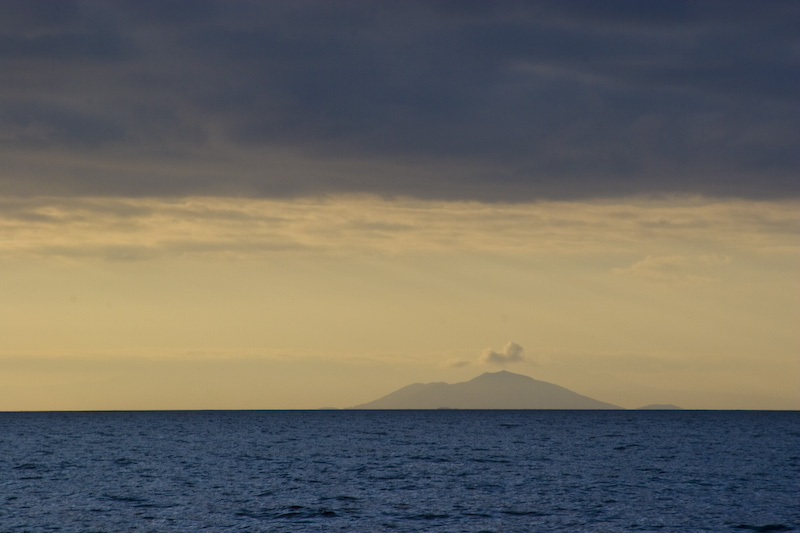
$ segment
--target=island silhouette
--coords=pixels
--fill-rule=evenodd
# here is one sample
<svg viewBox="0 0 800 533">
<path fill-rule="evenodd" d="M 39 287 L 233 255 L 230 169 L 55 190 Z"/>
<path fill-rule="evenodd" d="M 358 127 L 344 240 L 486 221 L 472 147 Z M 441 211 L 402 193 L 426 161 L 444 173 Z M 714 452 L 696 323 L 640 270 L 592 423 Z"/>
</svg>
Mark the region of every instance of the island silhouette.
<svg viewBox="0 0 800 533">
<path fill-rule="evenodd" d="M 505 371 L 485 373 L 469 381 L 451 384 L 440 382 L 411 384 L 376 400 L 352 407 L 352 409 L 543 409 L 563 410 L 576 409 L 582 410 L 591 409 L 622 409 L 621 407 L 584 396 L 560 386 L 523 375 Z"/>
</svg>

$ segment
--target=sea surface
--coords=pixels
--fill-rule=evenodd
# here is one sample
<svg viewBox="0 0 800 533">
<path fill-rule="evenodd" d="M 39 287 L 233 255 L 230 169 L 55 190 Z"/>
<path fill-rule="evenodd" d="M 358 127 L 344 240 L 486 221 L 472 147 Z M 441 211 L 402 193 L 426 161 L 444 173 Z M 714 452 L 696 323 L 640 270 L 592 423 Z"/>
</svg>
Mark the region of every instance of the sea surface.
<svg viewBox="0 0 800 533">
<path fill-rule="evenodd" d="M 235 411 L 0 413 L 0 532 L 88 531 L 372 531 L 800 531 L 800 412 L 638 411 Z"/>
</svg>

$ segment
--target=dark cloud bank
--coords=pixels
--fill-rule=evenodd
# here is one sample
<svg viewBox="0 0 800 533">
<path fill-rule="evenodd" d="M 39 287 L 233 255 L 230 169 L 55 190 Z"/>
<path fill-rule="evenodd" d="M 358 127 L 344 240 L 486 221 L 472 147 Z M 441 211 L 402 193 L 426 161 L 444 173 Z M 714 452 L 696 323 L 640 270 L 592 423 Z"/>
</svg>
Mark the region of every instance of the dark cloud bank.
<svg viewBox="0 0 800 533">
<path fill-rule="evenodd" d="M 272 196 L 358 192 L 449 199 L 522 200 L 660 193 L 685 193 L 754 198 L 796 197 L 800 191 L 800 60 L 800 4 L 789 1 L 713 1 L 391 2 L 234 2 L 172 1 L 85 2 L 24 0 L 0 2 L 0 165 L 0 194 L 188 195 L 209 194 Z"/>
</svg>

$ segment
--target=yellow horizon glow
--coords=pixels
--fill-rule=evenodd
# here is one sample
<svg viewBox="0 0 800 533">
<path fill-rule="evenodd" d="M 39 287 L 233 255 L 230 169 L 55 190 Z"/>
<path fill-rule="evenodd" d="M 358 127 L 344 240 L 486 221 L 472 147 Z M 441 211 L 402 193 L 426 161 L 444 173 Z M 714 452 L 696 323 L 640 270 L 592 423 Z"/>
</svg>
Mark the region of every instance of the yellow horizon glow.
<svg viewBox="0 0 800 533">
<path fill-rule="evenodd" d="M 627 199 L 587 202 L 484 203 L 342 196 L 286 200 L 202 197 L 175 199 L 142 198 L 4 199 L 0 211 L 0 289 L 4 300 L 0 308 L 0 410 L 82 409 L 297 408 L 346 407 L 367 401 L 414 381 L 462 381 L 493 368 L 478 361 L 481 352 L 513 340 L 524 347 L 527 360 L 506 368 L 629 408 L 651 403 L 674 403 L 687 408 L 799 409 L 800 287 L 800 202 L 725 200 L 702 198 Z"/>
</svg>

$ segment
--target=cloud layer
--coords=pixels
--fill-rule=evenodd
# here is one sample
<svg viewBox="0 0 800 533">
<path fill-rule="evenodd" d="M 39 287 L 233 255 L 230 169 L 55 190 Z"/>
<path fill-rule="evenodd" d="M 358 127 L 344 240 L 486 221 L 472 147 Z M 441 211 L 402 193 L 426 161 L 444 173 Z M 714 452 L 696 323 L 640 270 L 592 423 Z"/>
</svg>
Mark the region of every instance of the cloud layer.
<svg viewBox="0 0 800 533">
<path fill-rule="evenodd" d="M 216 195 L 276 197 L 359 192 L 436 199 L 518 200 L 605 197 L 668 192 L 755 198 L 798 196 L 800 85 L 797 32 L 800 15 L 792 2 L 753 3 L 744 1 L 476 2 L 451 1 L 386 3 L 159 1 L 113 2 L 55 0 L 38 2 L 11 1 L 0 4 L 0 194 L 155 196 Z"/>
</svg>

